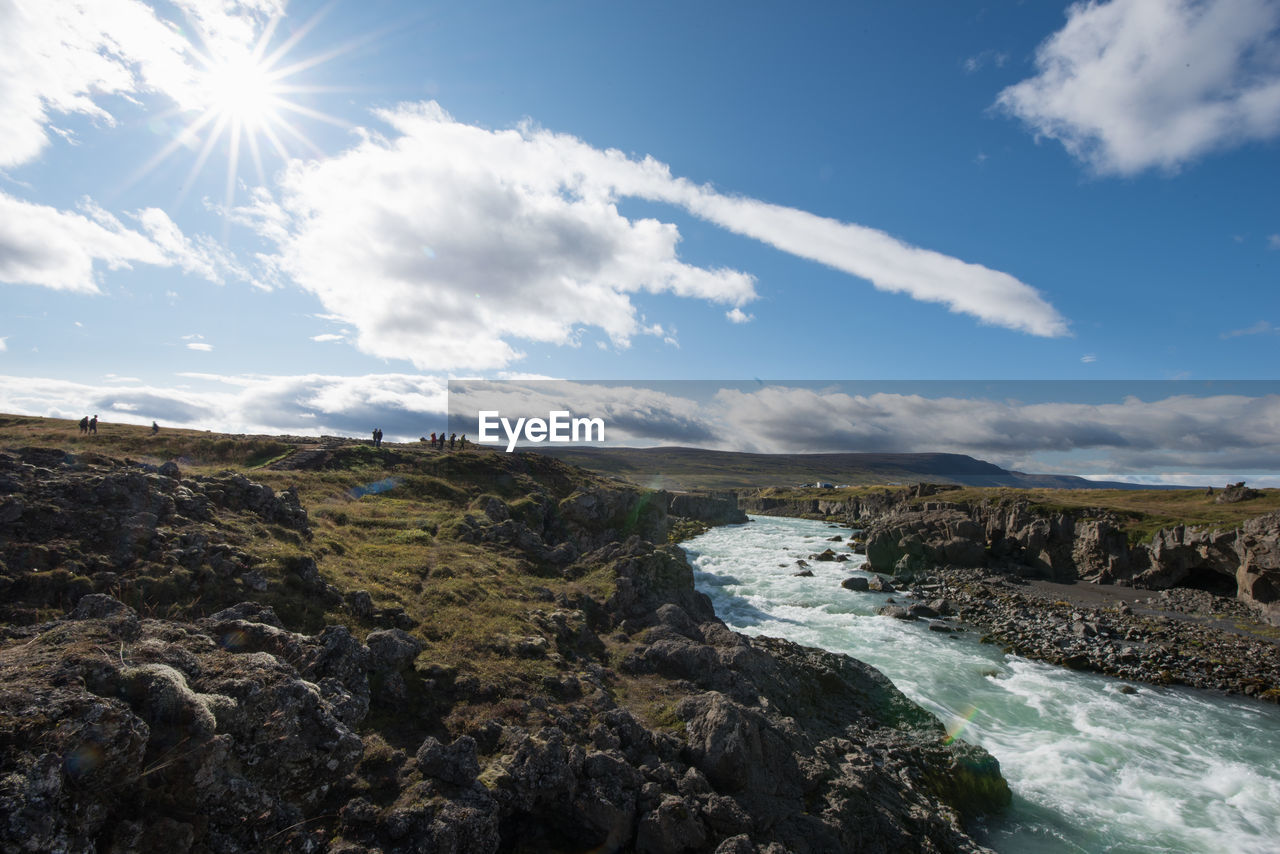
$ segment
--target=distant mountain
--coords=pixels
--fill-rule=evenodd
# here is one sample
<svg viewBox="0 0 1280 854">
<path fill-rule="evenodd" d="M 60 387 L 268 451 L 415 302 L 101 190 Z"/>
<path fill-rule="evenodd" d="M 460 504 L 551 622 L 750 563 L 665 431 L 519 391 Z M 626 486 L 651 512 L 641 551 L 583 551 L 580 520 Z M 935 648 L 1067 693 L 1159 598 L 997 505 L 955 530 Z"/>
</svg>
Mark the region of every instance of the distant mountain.
<svg viewBox="0 0 1280 854">
<path fill-rule="evenodd" d="M 759 454 L 680 447 L 635 448 L 571 445 L 567 446 L 540 446 L 536 451 L 594 471 L 623 478 L 642 485 L 670 490 L 756 488 L 820 482 L 855 485 L 886 483 L 935 482 L 979 486 L 1080 489 L 1153 489 L 1150 485 L 1111 481 L 1095 481 L 1071 475 L 1031 474 L 1008 470 L 967 455 L 940 453 L 859 453 Z"/>
</svg>

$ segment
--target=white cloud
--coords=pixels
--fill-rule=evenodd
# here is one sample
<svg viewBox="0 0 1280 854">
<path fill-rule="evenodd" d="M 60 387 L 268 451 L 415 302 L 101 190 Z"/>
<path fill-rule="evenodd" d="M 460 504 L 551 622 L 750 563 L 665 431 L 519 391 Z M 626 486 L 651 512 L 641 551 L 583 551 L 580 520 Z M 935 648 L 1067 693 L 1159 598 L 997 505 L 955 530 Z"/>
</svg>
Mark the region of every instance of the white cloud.
<svg viewBox="0 0 1280 854">
<path fill-rule="evenodd" d="M 81 205 L 81 212 L 74 213 L 23 201 L 0 192 L 0 281 L 17 284 L 36 284 L 56 289 L 95 293 L 99 290 L 94 274 L 94 262 L 104 262 L 109 269 L 128 268 L 132 261 L 163 266 L 171 263 L 162 249 L 141 233 L 128 229 L 117 219 L 86 199 Z"/>
<path fill-rule="evenodd" d="M 0 337 L 0 352 L 4 352 L 7 351 L 7 337 Z"/>
<path fill-rule="evenodd" d="M 214 349 L 213 345 L 200 342 L 191 342 L 186 344 L 186 348 L 195 351 L 209 352 Z"/>
<path fill-rule="evenodd" d="M 671 175 L 668 167 L 650 158 L 636 161 L 615 150 L 601 151 L 573 137 L 525 126 L 497 132 L 458 123 L 433 102 L 378 113 L 395 130 L 392 138 L 362 130 L 360 144 L 334 158 L 291 163 L 281 181 L 279 200 L 262 191 L 227 215 L 280 245 L 273 264 L 319 298 L 328 316 L 355 327 L 357 347 L 375 356 L 411 360 L 419 369 L 497 369 L 521 357 L 518 341 L 575 344 L 585 326 L 601 329 L 618 348 L 645 331 L 632 296 L 640 292 L 664 292 L 728 305 L 730 320 L 747 317 L 741 307 L 756 298 L 754 277 L 741 271 L 687 265 L 676 256 L 680 233 L 672 223 L 622 217 L 616 205 L 621 198 L 636 197 L 673 204 L 717 225 L 869 280 L 877 288 L 944 305 L 989 323 L 1040 335 L 1066 335 L 1067 323 L 1036 291 L 1007 274 L 909 245 L 879 231 L 749 199 L 727 197 Z"/>
<path fill-rule="evenodd" d="M 531 131 L 491 132 L 455 122 L 433 104 L 404 107 L 381 115 L 399 132 L 392 140 L 369 134 L 357 147 L 327 160 L 290 164 L 279 206 L 289 214 L 291 231 L 281 244 L 280 267 L 322 301 L 327 312 L 354 326 L 359 348 L 380 357 L 408 359 L 421 369 L 495 369 L 520 357 L 514 340 L 572 344 L 583 326 L 599 327 L 619 348 L 644 331 L 631 296 L 638 291 L 664 292 L 738 305 L 755 297 L 752 277 L 735 271 L 702 269 L 682 263 L 676 256 L 677 228 L 651 219 L 629 220 L 618 213 L 608 175 L 600 175 L 599 164 L 609 156 L 574 140 Z M 270 204 L 258 197 L 251 210 L 241 209 L 237 215 L 264 221 L 263 236 L 279 238 L 280 218 Z"/>
<path fill-rule="evenodd" d="M 234 256 L 206 235 L 188 238 L 162 210 L 150 208 L 128 215 L 142 226 L 142 231 L 133 230 L 88 198 L 82 199 L 76 212 L 24 201 L 0 192 L 0 282 L 38 285 L 54 289 L 93 293 L 100 292 L 95 266 L 101 263 L 111 270 L 131 268 L 134 263 L 165 267 L 177 266 L 185 272 L 221 284 L 228 275 L 256 284 L 254 277 L 235 260 Z"/>
<path fill-rule="evenodd" d="M 327 333 L 319 334 L 311 337 L 312 341 L 324 343 L 325 342 L 333 342 L 345 340 L 345 336 L 341 334 Z"/>
<path fill-rule="evenodd" d="M 1093 363 L 1097 361 L 1097 354 L 1090 353 L 1082 356 L 1080 360 L 1081 362 L 1086 364 Z"/>
<path fill-rule="evenodd" d="M 1280 8 L 1276 0 L 1114 0 L 1108 3 L 1077 3 L 1068 8 L 1066 25 L 1037 48 L 1036 75 L 1001 91 L 996 104 L 1029 125 L 1039 135 L 1059 140 L 1069 152 L 1100 173 L 1133 174 L 1153 167 L 1174 169 L 1206 153 L 1280 135 L 1280 67 L 1275 49 Z"/>
<path fill-rule="evenodd" d="M 739 308 L 736 307 L 726 312 L 726 316 L 732 323 L 739 324 L 747 323 L 754 319 L 754 315 L 745 313 Z"/>
<path fill-rule="evenodd" d="M 1271 333 L 1278 331 L 1269 321 L 1261 320 L 1248 327 L 1229 331 L 1220 334 L 1220 338 L 1225 339 Z"/>
<path fill-rule="evenodd" d="M 146 208 L 133 215 L 155 244 L 161 249 L 170 263 L 179 266 L 183 271 L 200 277 L 215 284 L 224 284 L 228 276 L 247 282 L 262 289 L 271 289 L 266 285 L 262 284 L 237 261 L 233 254 L 208 235 L 198 235 L 194 240 L 186 236 L 166 212 L 157 208 Z"/>
</svg>

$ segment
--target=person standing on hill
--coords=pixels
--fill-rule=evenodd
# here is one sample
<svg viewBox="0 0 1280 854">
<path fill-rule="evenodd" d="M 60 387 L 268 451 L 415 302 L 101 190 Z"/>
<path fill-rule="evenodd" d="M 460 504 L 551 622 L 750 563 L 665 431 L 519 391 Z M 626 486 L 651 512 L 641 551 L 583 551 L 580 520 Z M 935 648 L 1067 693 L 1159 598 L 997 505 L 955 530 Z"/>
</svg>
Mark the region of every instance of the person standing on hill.
<svg viewBox="0 0 1280 854">
<path fill-rule="evenodd" d="M 457 433 L 452 433 L 449 438 L 449 446 L 450 450 L 454 450 L 455 448 L 456 439 Z"/>
<path fill-rule="evenodd" d="M 88 429 L 90 434 L 96 435 L 97 431 L 98 419 L 96 413 L 88 423 Z"/>
<path fill-rule="evenodd" d="M 89 416 L 84 416 L 79 422 L 79 430 L 80 434 L 87 434 L 89 431 Z"/>
<path fill-rule="evenodd" d="M 156 435 L 159 431 L 159 427 L 157 422 L 153 420 L 151 427 L 151 435 Z"/>
</svg>

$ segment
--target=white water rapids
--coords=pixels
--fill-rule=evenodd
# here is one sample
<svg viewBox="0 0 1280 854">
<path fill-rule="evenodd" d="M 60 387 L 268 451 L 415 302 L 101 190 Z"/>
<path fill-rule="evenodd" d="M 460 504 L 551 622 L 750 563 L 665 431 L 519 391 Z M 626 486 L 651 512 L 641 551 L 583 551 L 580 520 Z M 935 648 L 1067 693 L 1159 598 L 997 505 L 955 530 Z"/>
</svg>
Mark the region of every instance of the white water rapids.
<svg viewBox="0 0 1280 854">
<path fill-rule="evenodd" d="M 1072 671 L 1006 655 L 967 632 L 951 637 L 928 629 L 926 624 L 874 615 L 892 594 L 845 591 L 839 582 L 859 571 L 862 557 L 843 563 L 811 561 L 813 577 L 796 577 L 795 561 L 832 545 L 839 552 L 848 550 L 826 538 L 849 531 L 798 518 L 754 517 L 750 524 L 717 528 L 683 545 L 695 570 L 697 588 L 712 598 L 717 613 L 731 628 L 750 635 L 769 635 L 853 656 L 879 668 L 908 696 L 938 716 L 950 731 L 996 755 L 1015 795 L 1011 810 L 987 824 L 979 840 L 1000 852 L 1180 852 L 1280 852 L 1280 707 L 1198 691 L 1139 686 L 1136 694 L 1122 694 L 1120 680 Z"/>
</svg>

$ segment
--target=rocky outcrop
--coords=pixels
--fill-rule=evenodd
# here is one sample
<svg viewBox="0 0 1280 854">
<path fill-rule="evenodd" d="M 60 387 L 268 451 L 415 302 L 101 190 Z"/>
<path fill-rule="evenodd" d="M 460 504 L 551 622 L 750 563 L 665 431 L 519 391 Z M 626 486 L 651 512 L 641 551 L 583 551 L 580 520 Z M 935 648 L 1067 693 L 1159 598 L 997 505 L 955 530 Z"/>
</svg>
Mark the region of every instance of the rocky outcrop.
<svg viewBox="0 0 1280 854">
<path fill-rule="evenodd" d="M 740 509 L 738 495 L 733 492 L 714 492 L 712 493 L 679 493 L 672 495 L 668 510 L 670 516 L 684 518 L 714 526 L 746 523 L 749 517 Z"/>
<path fill-rule="evenodd" d="M 754 495 L 739 495 L 738 504 L 745 512 L 763 515 L 826 519 L 838 518 L 856 526 L 862 521 L 877 518 L 898 507 L 907 500 L 935 495 L 960 488 L 952 484 L 917 483 L 907 487 L 896 489 L 882 488 L 841 500 L 821 498 L 778 497 L 767 494 L 771 489 Z"/>
<path fill-rule="evenodd" d="M 284 529 L 300 543 L 310 537 L 308 517 L 293 489 L 277 492 L 238 473 L 186 477 L 172 461 L 159 467 L 89 455 L 78 456 L 37 448 L 0 453 L 0 618 L 19 623 L 37 621 L 43 610 L 62 611 L 90 592 L 110 592 L 120 598 L 166 604 L 174 597 L 217 593 L 217 600 L 266 590 L 270 582 L 242 541 L 225 530 L 222 522 L 233 519 L 242 528 L 269 525 Z M 294 568 L 322 602 L 335 594 L 320 581 L 313 562 L 300 562 Z"/>
<path fill-rule="evenodd" d="M 1158 531 L 1149 543 L 1130 544 L 1123 520 L 1105 509 L 1047 512 L 1024 501 L 992 501 L 970 506 L 935 502 L 913 505 L 900 503 L 872 521 L 866 529 L 866 553 L 870 569 L 909 579 L 942 565 L 981 567 L 1050 580 L 1124 584 L 1151 589 L 1190 587 L 1234 595 L 1253 606 L 1266 620 L 1280 626 L 1280 512 L 1258 517 L 1231 531 L 1181 526 Z"/>
</svg>

